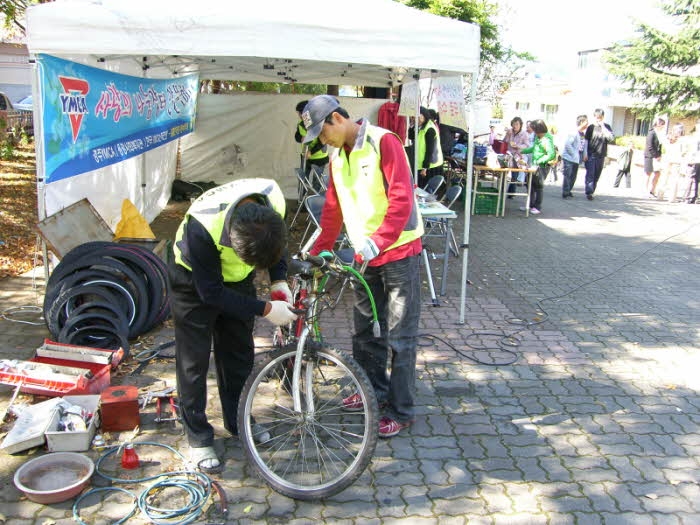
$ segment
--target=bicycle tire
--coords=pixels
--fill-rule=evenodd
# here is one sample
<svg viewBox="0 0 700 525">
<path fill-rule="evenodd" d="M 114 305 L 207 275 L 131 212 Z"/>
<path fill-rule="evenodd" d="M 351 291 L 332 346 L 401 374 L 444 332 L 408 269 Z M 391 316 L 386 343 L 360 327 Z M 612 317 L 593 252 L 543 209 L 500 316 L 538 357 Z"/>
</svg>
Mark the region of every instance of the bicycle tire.
<svg viewBox="0 0 700 525">
<path fill-rule="evenodd" d="M 259 477 L 280 494 L 299 500 L 319 500 L 341 492 L 360 477 L 372 459 L 378 438 L 378 408 L 375 392 L 365 372 L 348 354 L 316 342 L 308 341 L 305 349 L 301 391 L 305 393 L 309 374 L 311 378 L 315 413 L 309 414 L 306 396 L 302 396 L 303 414 L 294 414 L 285 363 L 296 356 L 296 345 L 292 344 L 271 352 L 269 357 L 256 366 L 243 387 L 238 407 L 238 426 L 239 436 L 248 459 Z M 355 412 L 342 411 L 342 399 L 357 392 L 364 401 L 363 410 Z M 260 425 L 272 435 L 266 443 L 256 444 L 253 426 L 258 434 Z M 316 457 L 306 457 L 310 452 L 317 452 Z M 313 363 L 313 369 L 309 371 L 308 363 Z"/>
</svg>

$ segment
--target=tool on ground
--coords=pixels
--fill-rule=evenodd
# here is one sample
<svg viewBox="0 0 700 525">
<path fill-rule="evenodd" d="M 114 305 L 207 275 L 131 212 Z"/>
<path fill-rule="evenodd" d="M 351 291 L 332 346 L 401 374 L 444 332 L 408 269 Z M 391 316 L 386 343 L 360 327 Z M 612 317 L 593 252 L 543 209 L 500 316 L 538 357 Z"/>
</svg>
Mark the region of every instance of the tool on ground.
<svg viewBox="0 0 700 525">
<path fill-rule="evenodd" d="M 226 494 L 223 488 L 219 482 L 211 479 L 211 485 L 217 495 L 219 499 L 219 512 L 221 519 L 217 521 L 212 520 L 208 520 L 205 525 L 225 525 L 228 521 L 228 506 L 227 501 Z"/>
<path fill-rule="evenodd" d="M 163 396 L 156 397 L 156 417 L 154 420 L 157 424 L 165 422 L 176 421 L 180 420 L 178 413 L 178 406 L 175 401 L 175 397 L 171 395 L 165 395 Z M 166 401 L 170 409 L 171 415 L 170 417 L 163 417 L 163 410 L 162 406 L 164 401 Z"/>
<path fill-rule="evenodd" d="M 127 469 L 134 469 L 140 467 L 140 461 L 132 443 L 126 443 L 123 447 L 121 462 L 122 468 Z"/>
</svg>

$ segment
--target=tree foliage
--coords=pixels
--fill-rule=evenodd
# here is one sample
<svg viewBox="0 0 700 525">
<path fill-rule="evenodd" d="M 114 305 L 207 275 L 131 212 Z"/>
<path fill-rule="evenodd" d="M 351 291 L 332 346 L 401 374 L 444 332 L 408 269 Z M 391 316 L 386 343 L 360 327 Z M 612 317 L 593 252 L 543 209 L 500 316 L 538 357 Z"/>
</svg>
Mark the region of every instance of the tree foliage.
<svg viewBox="0 0 700 525">
<path fill-rule="evenodd" d="M 638 37 L 628 42 L 619 42 L 605 54 L 604 59 L 609 71 L 619 78 L 626 84 L 628 91 L 640 100 L 638 109 L 641 114 L 651 117 L 656 114 L 665 113 L 682 116 L 700 116 L 700 0 L 665 0 L 661 5 L 661 9 L 668 15 L 673 24 L 673 32 L 666 32 L 649 24 L 639 23 L 637 27 Z"/>
<path fill-rule="evenodd" d="M 497 3 L 486 0 L 398 0 L 408 6 L 429 12 L 436 15 L 480 25 L 480 35 L 481 57 L 477 99 L 493 103 L 497 103 L 503 93 L 509 89 L 513 82 L 518 79 L 518 72 L 528 62 L 532 62 L 535 58 L 527 52 L 519 52 L 501 43 L 501 35 L 500 28 L 495 20 L 500 11 Z"/>
<path fill-rule="evenodd" d="M 25 29 L 23 21 L 26 8 L 33 3 L 41 3 L 34 0 L 0 0 L 0 14 L 4 15 L 4 29 L 17 29 L 24 33 Z"/>
</svg>

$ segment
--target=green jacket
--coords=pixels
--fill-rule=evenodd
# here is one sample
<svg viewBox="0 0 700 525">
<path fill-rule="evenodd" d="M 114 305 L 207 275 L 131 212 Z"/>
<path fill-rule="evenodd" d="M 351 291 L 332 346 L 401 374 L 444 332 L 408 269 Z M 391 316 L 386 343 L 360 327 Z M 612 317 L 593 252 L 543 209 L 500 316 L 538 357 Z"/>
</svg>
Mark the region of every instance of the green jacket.
<svg viewBox="0 0 700 525">
<path fill-rule="evenodd" d="M 541 139 L 536 135 L 532 146 L 521 150 L 521 154 L 528 154 L 532 153 L 532 164 L 537 165 L 535 166 L 546 165 L 556 158 L 556 151 L 553 137 L 548 131 Z"/>
</svg>

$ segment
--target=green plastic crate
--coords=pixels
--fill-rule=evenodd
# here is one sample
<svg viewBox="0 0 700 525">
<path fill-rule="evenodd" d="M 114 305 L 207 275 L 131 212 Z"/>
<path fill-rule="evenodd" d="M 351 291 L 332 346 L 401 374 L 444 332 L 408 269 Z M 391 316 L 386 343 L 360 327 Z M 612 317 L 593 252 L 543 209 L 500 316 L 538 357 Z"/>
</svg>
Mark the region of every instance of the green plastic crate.
<svg viewBox="0 0 700 525">
<path fill-rule="evenodd" d="M 498 189 L 485 187 L 478 190 L 481 192 L 487 192 L 487 194 L 477 192 L 474 205 L 474 214 L 481 215 L 497 215 L 498 193 Z"/>
</svg>

